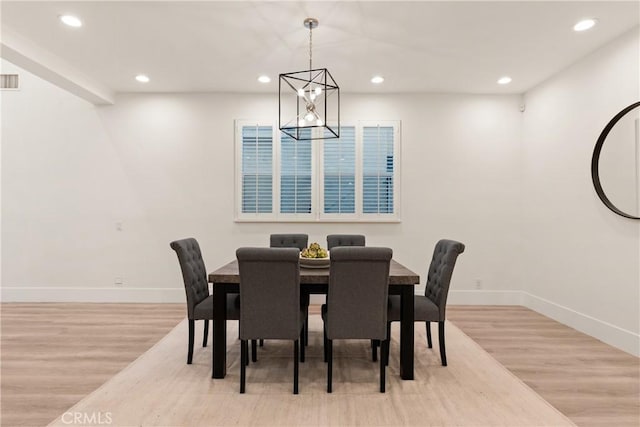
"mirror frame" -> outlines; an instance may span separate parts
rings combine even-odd
[[[599,164],[600,154],[606,138],[616,123],[625,115],[636,108],[640,106],[640,102],[635,102],[622,110],[611,119],[599,136],[594,149],[591,165],[591,172],[593,184],[596,192],[600,199],[608,209],[621,216],[632,219],[640,220],[640,217],[629,214],[618,209],[608,198],[604,192],[600,181],[599,172]]]

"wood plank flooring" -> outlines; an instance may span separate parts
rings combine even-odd
[[[122,369],[166,334],[185,316],[184,304],[66,304],[4,304],[0,305],[2,324],[1,357],[1,426],[44,426]],[[447,317],[517,376],[579,426],[640,426],[640,363],[638,359],[523,307],[449,306]]]
[[[1,304],[1,389],[0,393],[1,411],[0,426],[41,426],[46,425],[133,361],[164,336],[186,316],[185,304],[99,304],[39,303],[35,304]]]
[[[604,426],[640,426],[640,359],[635,357],[526,308],[518,306],[450,306],[447,313],[448,318],[508,369],[579,426],[591,427]]]

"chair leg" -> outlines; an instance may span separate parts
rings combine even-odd
[[[328,393],[332,393],[332,359],[333,361],[332,352],[332,340],[327,339],[326,354],[328,360],[327,377],[327,391]]]
[[[380,392],[385,394],[386,388],[386,366],[388,363],[388,345],[389,339],[386,340],[381,343],[380,369]],[[387,363],[384,362],[387,361]]]
[[[372,361],[377,361],[377,349],[379,345],[379,341],[377,340],[371,340],[372,357]]]
[[[195,320],[191,319],[189,319],[189,332],[188,353],[187,364],[192,364],[193,353],[195,329]]]
[[[446,352],[445,347],[445,322],[443,321],[439,321],[438,323],[439,329],[438,327],[439,333],[439,343],[441,360],[442,366],[447,366]]]
[[[386,347],[385,356],[385,363],[387,367],[389,363],[389,352],[391,337],[391,322],[387,322],[387,339],[384,345]]]
[[[428,320],[426,323],[425,321],[426,327],[426,332],[428,348],[432,348],[432,339],[431,332],[430,323]]]
[[[206,319],[204,321],[204,330],[203,335],[204,333],[203,342],[203,347],[207,347],[208,335],[209,325],[209,321],[210,320]]]
[[[264,346],[264,339],[260,339],[259,342],[259,346],[262,347]]]
[[[299,361],[298,363],[299,355],[299,341],[298,339],[294,341],[294,375],[293,394],[298,394],[298,388],[299,368]],[[304,349],[304,344],[302,346]]]
[[[251,361],[255,363],[256,361],[257,363],[257,341],[255,340],[251,340],[251,350],[252,352]]]
[[[379,357],[382,357],[382,353],[384,352],[385,363],[385,367],[389,365],[389,361],[390,347],[391,339],[387,339],[386,341],[381,344],[381,356]]]
[[[241,360],[240,367],[241,371],[240,374],[240,393],[245,393],[246,373],[246,367],[248,356],[248,346],[246,340],[241,340]]]
[[[300,362],[303,363],[305,362],[305,346],[303,345],[301,346],[300,347]],[[301,339],[301,341],[304,342],[303,340],[304,332],[304,326],[301,330],[301,335],[300,333]]]
[[[309,310],[310,298],[310,294],[306,293],[305,292],[304,299],[304,303],[306,308],[305,312],[304,335],[304,341],[303,341],[305,346],[308,346],[308,336],[309,328],[308,330],[309,320]]]
[[[328,359],[328,342],[326,334],[326,329],[323,324],[323,337],[324,343],[323,347],[324,353],[324,362],[327,363]]]
[[[306,316],[303,328],[303,334],[304,332],[303,340],[304,346],[308,346],[308,327],[309,321],[308,308],[307,311]]]

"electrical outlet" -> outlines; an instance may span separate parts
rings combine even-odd
[[[116,277],[114,281],[115,286],[118,287],[122,287],[124,284],[124,279],[121,277]]]
[[[482,280],[480,279],[476,279],[475,283],[476,285],[476,289],[482,289],[483,285]]]

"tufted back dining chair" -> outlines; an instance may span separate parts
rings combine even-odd
[[[443,239],[437,242],[429,268],[425,290],[425,297],[434,303],[438,308],[438,321],[444,321],[446,317],[446,304],[452,276],[453,272],[458,256],[465,251],[465,244],[456,241]]]
[[[373,247],[337,247],[330,252],[330,272],[327,296],[327,304],[322,306],[321,311],[324,322],[325,340],[325,359],[328,363],[327,380],[327,392],[332,393],[332,345],[334,339],[358,339],[377,340],[381,342],[383,350],[387,348],[387,309],[389,274],[392,252],[391,248]],[[380,357],[380,392],[385,392],[385,357]]]
[[[445,326],[447,297],[454,268],[458,257],[466,249],[464,244],[453,240],[441,239],[435,246],[428,273],[424,296],[415,296],[414,301],[414,321],[425,321],[428,347],[432,349],[430,322],[438,322],[440,355],[442,365],[447,366],[445,343]],[[389,299],[388,319],[389,323],[400,320],[400,297],[392,294]]]
[[[240,315],[241,363],[240,392],[245,393],[246,366],[248,350],[247,345],[248,340],[267,339],[290,340],[294,341],[294,394],[298,394],[298,367],[299,339],[302,335],[306,309],[300,307],[300,278],[299,251],[295,248],[240,248],[235,252],[238,262],[240,282],[239,286],[242,311]],[[304,345],[299,358],[304,362]]]
[[[296,247],[301,251],[308,246],[308,234],[270,234],[270,247]]]
[[[184,282],[187,304],[187,313],[189,328],[188,356],[187,363],[192,363],[195,330],[195,320],[204,320],[204,328],[203,347],[207,346],[209,320],[213,320],[213,295],[209,295],[209,290],[206,270],[199,244],[195,238],[188,238],[171,242],[170,246],[177,254]],[[227,294],[227,319],[234,320],[239,320],[239,299],[238,294]]]
[[[301,251],[308,246],[308,234],[270,234],[270,247],[290,247],[297,248]],[[303,345],[308,346],[308,313],[305,322],[305,328],[303,340]],[[303,294],[301,297],[302,304],[308,308],[310,302],[310,298],[309,294]],[[264,340],[259,340],[261,348],[264,344]]]
[[[332,234],[327,236],[327,245],[328,251],[335,247],[342,246],[365,246],[365,236],[357,234]]]

